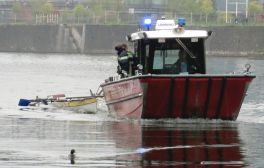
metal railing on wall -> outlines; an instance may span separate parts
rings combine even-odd
[[[195,26],[227,25],[264,25],[264,14],[248,14],[247,17],[243,14],[235,15],[229,13],[226,21],[226,15],[224,12],[220,12],[212,14],[207,15],[203,13],[180,13],[158,12],[153,13],[143,12],[133,12],[133,13],[125,11],[105,11],[100,14],[95,14],[90,12],[89,15],[83,16],[76,16],[72,13],[67,14],[60,12],[59,13],[44,15],[46,14],[39,14],[30,16],[16,15],[10,11],[8,12],[0,13],[0,24],[62,24],[66,23],[73,24],[88,24],[95,25],[93,24],[108,25],[139,25],[143,19],[143,18],[148,17],[152,18],[154,21],[163,16],[172,19],[185,18],[188,25]]]
[[[60,22],[59,18],[60,20],[59,14],[36,14],[35,19],[35,23],[38,24],[59,24]]]

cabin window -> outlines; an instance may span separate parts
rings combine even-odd
[[[154,54],[153,65],[153,72],[156,73],[166,73],[171,74],[176,73],[176,67],[175,65],[179,57],[179,50],[155,50]]]

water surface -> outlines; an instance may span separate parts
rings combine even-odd
[[[71,149],[75,149],[77,157],[76,162],[76,167],[184,167],[262,167],[264,152],[263,148],[264,110],[264,90],[263,85],[264,59],[248,58],[209,57],[207,61],[208,67],[206,72],[215,74],[222,73],[240,73],[244,71],[244,65],[248,63],[252,65],[251,69],[257,76],[249,89],[237,121],[231,122],[214,120],[210,121],[201,119],[193,120],[144,120],[138,121],[120,120],[108,115],[104,102],[100,99],[98,114],[84,114],[56,109],[34,109],[21,111],[17,106],[18,100],[22,98],[46,97],[47,95],[63,93],[69,96],[84,96],[90,94],[89,88],[96,92],[99,85],[109,76],[116,73],[116,56],[94,56],[72,55],[38,54],[0,53],[0,60],[0,156],[1,167],[66,167],[71,166],[68,156]]]

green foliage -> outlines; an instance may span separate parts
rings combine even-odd
[[[52,14],[50,13],[54,12],[54,8],[53,4],[46,0],[29,0],[28,2],[29,6],[31,9],[32,13],[37,14]]]
[[[220,12],[222,13],[219,13],[217,18],[217,22],[220,24],[226,23],[226,13],[224,12]],[[227,18],[228,22],[232,17],[231,14],[227,14]]]
[[[213,3],[212,0],[201,0],[200,5],[201,3],[200,9],[201,7],[201,12],[206,14],[207,15],[212,13],[214,9],[213,7]]]
[[[65,10],[63,11],[62,11],[61,15],[64,21],[65,19],[66,23],[69,18],[71,18],[72,14],[72,13],[66,10]]]
[[[15,3],[12,8],[13,13],[18,14],[21,12],[22,12],[22,7],[20,2],[15,2]]]
[[[30,7],[32,12],[35,14],[37,14],[42,13],[43,5],[44,5],[46,1],[44,0],[29,0],[28,3]]]
[[[124,0],[115,0],[111,2],[113,3],[112,6],[115,7],[116,11],[122,11],[124,7]]]
[[[218,23],[225,23],[226,19],[226,15],[225,12],[220,12],[222,13],[218,13],[218,15],[217,19]]]
[[[167,7],[168,10],[171,11],[183,13],[198,13],[200,10],[200,1],[198,0],[168,0]]]
[[[85,6],[89,6],[87,7],[92,8],[95,6],[99,6],[98,5],[105,10],[111,10],[120,11],[124,9],[124,4],[125,0],[87,0],[83,2],[84,7]]]
[[[51,14],[54,10],[53,4],[48,2],[46,2],[42,7],[42,13],[47,14]]]
[[[208,15],[212,13],[214,9],[213,8],[213,4],[212,0],[201,0],[200,3],[201,4],[200,8],[202,13],[205,13],[206,17],[206,25],[208,21]]]
[[[252,13],[260,13],[262,10],[262,6],[259,1],[255,0],[251,0],[251,2],[249,4],[249,12]]]
[[[85,7],[86,5],[88,9],[88,15],[93,16],[100,16],[104,14],[104,7],[103,9],[104,0],[86,0],[84,3]]]
[[[84,16],[88,13],[87,12],[85,8],[82,4],[79,4],[75,6],[74,11],[75,16],[79,17]]]

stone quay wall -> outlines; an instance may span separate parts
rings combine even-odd
[[[115,53],[114,48],[115,45],[126,42],[125,36],[137,30],[137,26],[118,25],[0,25],[0,52],[12,52],[47,53],[69,53],[92,54],[111,54]],[[208,55],[238,56],[259,55],[264,55],[264,27],[245,27],[236,26],[232,27],[209,27],[198,28],[200,29],[213,30],[213,35],[206,40],[206,47]]]

